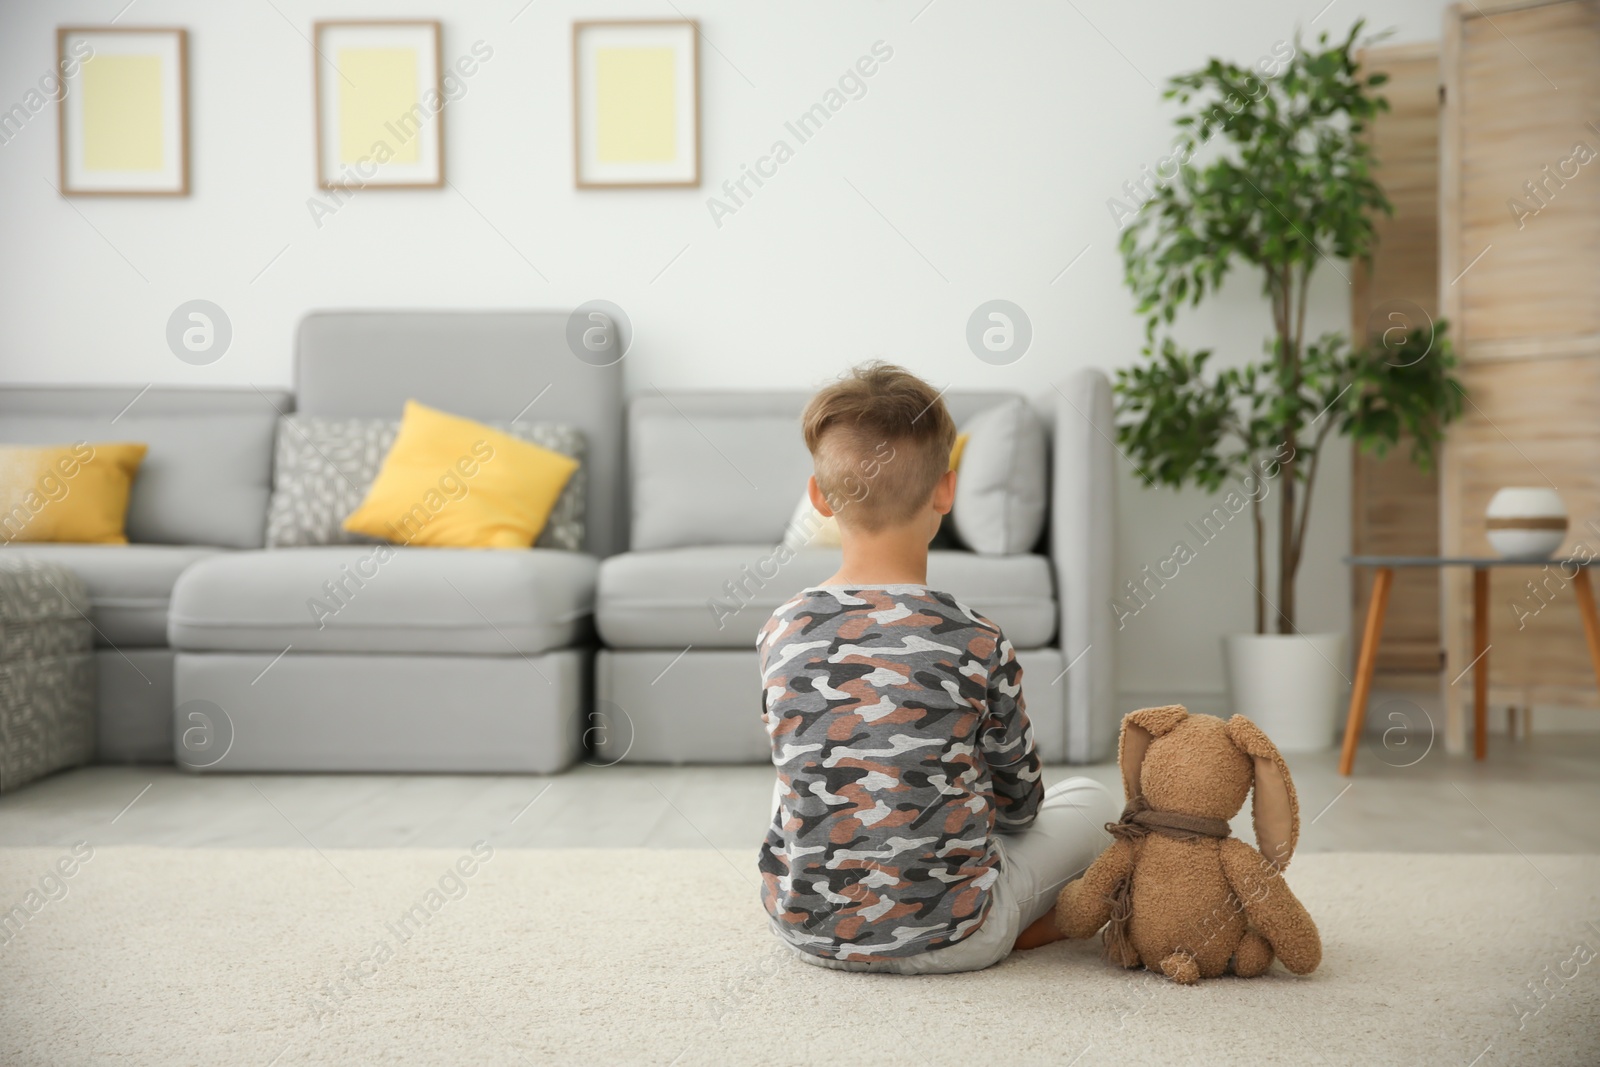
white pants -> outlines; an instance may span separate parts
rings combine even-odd
[[[996,835],[1001,861],[999,877],[991,890],[989,910],[978,930],[956,944],[905,957],[879,961],[839,960],[820,957],[790,946],[806,962],[831,969],[894,974],[937,974],[981,970],[1006,958],[1020,933],[1052,908],[1063,886],[1091,865],[1110,839],[1103,826],[1118,819],[1123,805],[1103,786],[1088,778],[1074,777],[1047,789],[1034,823],[1021,833]]]

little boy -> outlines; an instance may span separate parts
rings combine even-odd
[[[820,514],[837,516],[844,560],[837,574],[780,606],[758,636],[765,722],[778,775],[774,817],[761,849],[762,897],[776,934],[807,962],[837,969],[918,974],[977,970],[998,962],[1013,950],[1055,941],[1054,903],[1061,886],[1091,863],[1107,839],[1101,827],[1118,817],[1120,806],[1100,784],[1078,777],[1043,790],[1040,764],[1021,694],[1021,667],[999,626],[927,582],[928,546],[953,502],[957,474],[948,468],[956,429],[936,389],[901,368],[875,362],[857,368],[813,397],[803,416],[804,437],[815,462],[808,495]]]

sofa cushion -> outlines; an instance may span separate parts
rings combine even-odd
[[[631,523],[629,545],[634,551],[708,545],[776,544],[782,540],[813,467],[802,437],[800,415],[813,394],[809,392],[756,392],[742,391],[662,393],[658,391],[635,398],[628,409]],[[999,392],[948,393],[942,399],[959,426],[981,411],[1017,399],[1016,394]]]
[[[288,414],[279,421],[266,540],[267,547],[296,547],[312,545],[374,543],[380,539],[344,530],[342,523],[363,503],[401,427],[398,419],[366,418],[328,418]],[[539,547],[581,550],[585,536],[586,476],[581,466],[567,482],[535,544]],[[520,439],[584,462],[586,449],[580,429],[553,422],[490,422],[485,424]]]
[[[488,311],[477,309],[422,311],[388,309],[375,311],[326,311],[307,314],[296,333],[295,406],[302,413],[315,416],[395,418],[407,399],[479,420],[557,420],[580,430],[585,441],[584,473],[587,493],[584,549],[597,555],[608,555],[624,547],[622,381],[625,359],[597,367],[578,361],[566,340],[570,311]]]
[[[598,561],[584,554],[548,549],[503,550],[394,547],[387,544],[313,547],[234,553],[208,559],[186,572],[173,592],[168,638],[179,650],[349,652],[528,655],[571,644],[588,633]]]
[[[641,550],[712,544],[778,543],[813,467],[801,435],[799,415],[805,401],[803,394],[651,394],[634,399],[629,409],[629,470],[632,483],[631,547]]]
[[[596,624],[605,643],[612,648],[749,648],[773,611],[799,590],[824,580],[837,570],[841,557],[837,550],[807,549],[792,553],[769,546],[746,544],[629,552],[602,561],[596,605]],[[964,603],[998,623],[1018,649],[1046,646],[1055,634],[1057,617],[1049,560],[1037,555],[986,557],[963,551],[932,551],[929,560],[929,585],[957,596]]]
[[[968,437],[950,518],[959,541],[973,551],[989,555],[1026,554],[1036,546],[1044,528],[1048,494],[1048,442],[1044,426],[1025,401],[1018,399],[983,411],[962,426]]]
[[[126,524],[127,539],[137,543],[257,548],[263,544],[275,421],[293,406],[293,398],[279,390],[133,387],[0,387],[0,443],[32,445],[111,441],[144,443],[149,449],[131,489]]]
[[[194,562],[221,554],[219,549],[198,546],[78,544],[38,544],[14,544],[2,550],[8,554],[62,565],[77,574],[88,588],[96,644],[103,647],[153,648],[167,645],[167,621],[170,594],[180,574]]]

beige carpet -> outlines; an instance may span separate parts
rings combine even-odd
[[[14,849],[0,855],[0,908],[38,888],[37,908],[0,947],[0,1062],[7,1064],[252,1064],[459,1063],[1004,1065],[1009,1064],[1477,1064],[1600,1064],[1600,947],[1600,857],[1302,854],[1288,878],[1323,929],[1325,962],[1310,978],[1219,979],[1190,989],[1102,965],[1093,943],[1063,944],[1016,956],[984,973],[938,978],[847,975],[809,967],[780,952],[764,926],[746,857],[709,852],[497,850],[483,863],[463,851],[188,850],[102,847],[60,882],[46,879],[67,849]],[[400,922],[413,904],[428,921]]]

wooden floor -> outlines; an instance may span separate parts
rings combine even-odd
[[[0,847],[69,844],[309,848],[462,847],[481,838],[505,847],[686,848],[753,849],[762,837],[770,809],[773,772],[764,766],[580,766],[558,776],[337,775],[197,775],[166,767],[89,767],[53,776],[0,799]],[[1371,743],[1362,748],[1351,779],[1336,775],[1337,750],[1289,757],[1303,812],[1301,850],[1484,853],[1600,853],[1600,734],[1547,734],[1520,743],[1494,736],[1486,763],[1445,754],[1438,745],[1417,762]],[[1116,787],[1116,768],[1107,765],[1048,768],[1047,782],[1080,773]],[[1248,809],[1235,823],[1236,832],[1249,840]]]

